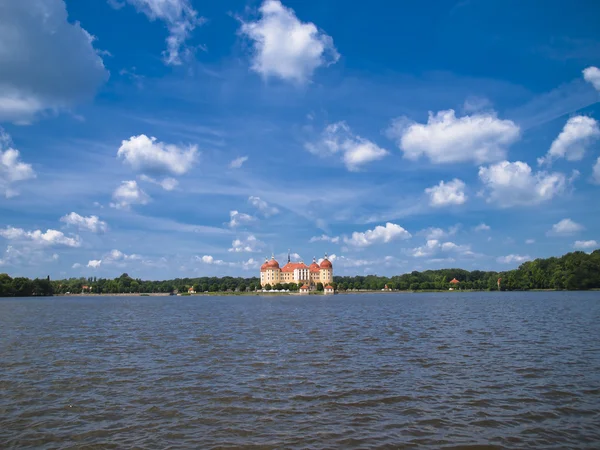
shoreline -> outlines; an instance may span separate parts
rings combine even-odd
[[[52,296],[73,297],[211,297],[226,296],[230,297],[237,296],[319,296],[328,297],[333,294],[325,294],[321,292],[316,293],[302,294],[294,292],[213,292],[211,293],[173,295],[166,293],[98,293],[56,294]],[[404,290],[383,291],[377,290],[366,290],[337,292],[332,295],[350,295],[373,294],[408,294],[431,293],[450,293],[499,292],[498,290],[493,291],[481,290],[468,290],[420,290],[416,291]],[[500,292],[555,292],[561,291],[566,292],[577,292],[580,290],[574,291],[551,289],[532,289],[524,291],[500,291]],[[599,289],[591,289],[588,291],[598,291]]]

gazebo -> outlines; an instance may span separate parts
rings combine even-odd
[[[453,278],[450,282],[452,286],[449,290],[453,290],[457,287],[460,282],[455,278]]]

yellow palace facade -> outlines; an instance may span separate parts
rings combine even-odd
[[[302,262],[291,262],[288,254],[288,261],[282,268],[272,255],[272,259],[266,259],[260,270],[260,279],[262,288],[268,284],[272,286],[278,283],[294,283],[308,286],[309,290],[314,290],[317,284],[321,283],[325,286],[333,282],[333,268],[331,263],[326,255],[319,265],[313,257],[313,262],[308,266]]]

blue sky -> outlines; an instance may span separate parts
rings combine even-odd
[[[125,271],[136,277],[157,279],[210,275],[255,276],[266,255],[281,258],[291,249],[294,258],[309,261],[330,254],[337,274],[395,274],[440,267],[494,270],[512,269],[529,258],[556,256],[577,249],[591,251],[598,247],[600,170],[600,31],[597,26],[600,6],[593,1],[467,1],[347,3],[340,0],[307,1],[95,0],[24,0],[0,4],[0,271],[15,276],[117,276]]]

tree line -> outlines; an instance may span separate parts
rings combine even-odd
[[[452,279],[459,280],[458,288],[472,290],[498,290],[498,279],[500,279],[500,290],[555,289],[560,290],[584,290],[600,288],[600,249],[589,254],[582,252],[572,252],[562,256],[536,260],[523,263],[517,269],[503,272],[455,269],[428,270],[421,272],[415,271],[398,276],[386,277],[373,275],[363,276],[335,276],[332,285],[338,291],[381,290],[386,287],[393,290],[411,291],[434,290],[448,290]],[[158,281],[135,279],[124,273],[119,278],[109,279],[92,277],[57,280],[18,277],[12,278],[6,274],[0,274],[0,297],[15,296],[39,296],[87,293],[96,294],[141,293],[158,293],[187,292],[190,287],[197,293],[250,292],[260,289],[260,278],[222,277],[180,278],[172,280]],[[267,289],[288,289],[292,291],[298,290],[300,286],[294,283],[266,286]],[[322,290],[323,286],[319,283],[318,289]]]

